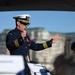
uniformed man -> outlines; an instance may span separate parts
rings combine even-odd
[[[27,67],[27,62],[31,62],[30,61],[29,57],[30,59],[29,51],[31,49],[37,51],[43,50],[47,48],[52,47],[52,43],[56,42],[59,38],[59,34],[57,34],[50,40],[43,43],[36,43],[30,39],[30,38],[26,32],[27,28],[30,24],[30,20],[31,16],[27,14],[22,14],[24,15],[18,15],[14,17],[12,18],[14,18],[16,22],[16,26],[15,29],[11,30],[7,35],[6,38],[6,46],[10,52],[11,55],[22,55],[24,57],[25,65],[25,71],[26,75],[30,75],[27,73],[29,73],[28,66]]]

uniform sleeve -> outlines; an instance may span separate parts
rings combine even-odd
[[[52,41],[53,39],[50,40],[43,43],[36,43],[32,41],[31,40],[31,44],[30,49],[37,51],[39,51],[47,48],[52,47]]]
[[[6,37],[6,47],[10,50],[14,49],[12,50],[14,50],[20,47],[23,43],[23,41],[21,37],[18,38],[14,40],[14,35],[11,33],[9,33]]]

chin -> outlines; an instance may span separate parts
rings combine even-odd
[[[25,28],[24,30],[26,30]]]

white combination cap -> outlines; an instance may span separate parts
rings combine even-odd
[[[30,18],[32,17],[28,14],[21,14],[23,15],[19,15],[12,17],[15,19],[25,19]]]
[[[21,22],[21,23],[30,24],[30,20],[31,16],[27,14],[21,14],[23,15],[19,15],[12,17],[15,19]]]

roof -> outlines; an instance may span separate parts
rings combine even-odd
[[[0,0],[0,11],[12,11],[25,10],[50,10],[63,11],[75,11],[75,0]]]

